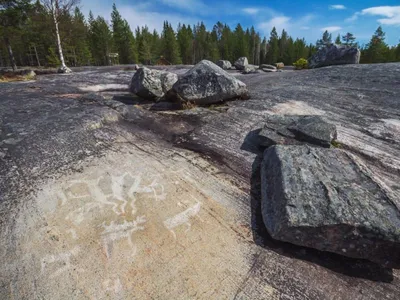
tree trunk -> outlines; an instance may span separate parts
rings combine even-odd
[[[56,7],[55,0],[52,0],[52,11],[53,19],[55,26],[56,30],[57,44],[59,52],[60,59],[62,68],[66,68],[61,44],[61,40],[60,37],[58,24]]]
[[[37,52],[36,45],[33,45],[34,49],[37,62],[39,68],[40,66],[41,68],[39,57]]]
[[[4,37],[4,41],[6,45],[8,52],[11,65],[13,70],[16,71],[17,69],[16,61],[15,60],[12,49],[10,42],[8,38],[9,37]]]

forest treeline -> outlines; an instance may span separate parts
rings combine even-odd
[[[376,31],[368,44],[359,46],[353,33],[338,35],[334,40],[327,30],[315,44],[307,44],[304,38],[292,38],[285,29],[279,33],[272,27],[269,37],[263,37],[253,28],[243,28],[239,23],[234,29],[218,21],[212,28],[207,29],[203,22],[195,25],[180,24],[174,29],[169,22],[165,20],[162,32],[152,31],[146,26],[132,30],[127,21],[123,19],[114,3],[110,23],[102,16],[95,16],[90,12],[87,19],[79,8],[77,0],[38,0],[34,2],[27,0],[0,0],[0,36],[2,37],[0,51],[0,66],[11,66],[13,57],[18,66],[57,66],[61,64],[56,31],[54,24],[57,23],[65,63],[69,66],[101,65],[142,63],[147,64],[155,64],[161,57],[173,64],[194,64],[203,59],[214,61],[224,59],[232,62],[245,55],[251,64],[271,63],[282,62],[287,65],[291,65],[300,58],[308,58],[319,48],[331,43],[344,44],[360,47],[362,52],[361,63],[391,62],[400,61],[400,44],[391,47],[385,43],[385,34],[380,26]]]

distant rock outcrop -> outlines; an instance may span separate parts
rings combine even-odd
[[[235,66],[237,70],[244,70],[245,66],[249,65],[248,64],[248,60],[247,57],[241,57],[234,63],[234,67]]]
[[[248,91],[245,84],[210,61],[206,60],[202,60],[179,79],[174,85],[171,91],[170,95],[181,100],[191,102],[202,105],[216,103],[231,99],[240,98],[244,99],[248,98]]]
[[[230,61],[226,60],[218,60],[216,64],[221,68],[225,70],[230,70],[232,67],[232,65]]]
[[[309,68],[317,68],[321,67],[334,65],[353,64],[359,64],[360,58],[360,50],[355,47],[350,47],[342,45],[331,44],[321,49],[317,52],[308,60],[308,64]]]
[[[133,77],[131,81],[130,87],[130,91],[140,97],[145,99],[152,100],[159,100],[165,96],[165,95],[172,87],[178,79],[177,75],[173,73],[160,71],[156,70],[151,70],[147,68],[143,67],[138,69]]]
[[[289,146],[277,145],[266,150],[261,168],[262,184],[262,213],[265,225],[271,236],[275,239],[299,245],[336,253],[350,257],[367,259],[389,267],[400,267],[400,211],[387,195],[378,182],[374,180],[368,169],[353,156],[339,149],[316,148],[307,146]]]

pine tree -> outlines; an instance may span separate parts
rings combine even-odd
[[[114,49],[118,53],[119,57],[119,62],[122,64],[127,64],[132,63],[138,60],[137,52],[136,47],[135,38],[133,34],[127,21],[124,18],[123,20],[114,2],[111,17],[112,22],[113,38]]]
[[[112,48],[113,37],[108,24],[104,18],[99,16],[94,20],[93,15],[89,14],[89,35],[90,47],[93,59],[96,65],[110,65],[109,54]]]
[[[222,32],[220,40],[220,45],[221,59],[228,60],[232,62],[236,61],[235,60],[235,55],[234,51],[235,43],[233,34],[229,26],[225,24],[222,30]]]
[[[264,64],[267,63],[267,42],[266,37],[264,37],[262,43],[261,41],[260,52],[260,64]]]
[[[248,45],[245,32],[240,24],[238,24],[235,29],[234,34],[234,49],[233,53],[234,53],[235,60],[239,58],[240,57],[247,57],[249,56]]]
[[[189,25],[187,28],[185,24],[182,26],[178,26],[177,39],[180,49],[183,64],[192,64],[193,58],[193,34],[191,29]]]
[[[150,65],[155,58],[152,49],[153,40],[153,36],[149,31],[148,27],[146,26],[141,29],[139,27],[136,31],[136,38],[138,41],[139,61],[143,63],[143,64]]]
[[[352,33],[347,32],[346,34],[342,36],[342,40],[344,44],[344,45],[349,46],[354,46],[357,44],[354,42],[356,38]]]
[[[91,61],[91,53],[89,48],[88,37],[88,27],[85,20],[84,16],[78,7],[76,7],[74,13],[73,22],[73,26],[72,28],[74,33],[73,46],[75,55],[75,59],[74,66],[80,65],[78,66],[85,65],[89,65]]]
[[[14,70],[18,69],[16,63],[11,44],[11,38],[17,36],[21,33],[20,30],[21,25],[25,22],[27,18],[27,14],[30,9],[30,0],[4,0],[0,2],[0,34],[3,38],[3,40],[7,49],[11,65]]]
[[[280,62],[284,62],[285,58],[287,58],[286,51],[287,51],[288,39],[288,34],[283,28],[281,35],[279,39],[279,54],[278,59]]]
[[[341,37],[339,33],[335,40],[335,44],[338,45],[342,44],[341,43]]]
[[[277,32],[275,27],[274,26],[270,34],[270,37],[268,45],[267,54],[267,63],[272,64],[277,62],[279,54],[279,41]]]
[[[316,44],[317,48],[319,48],[319,49],[330,45],[331,43],[332,45],[332,35],[326,30],[323,34],[322,39],[318,40]]]
[[[387,62],[388,59],[389,49],[388,45],[385,42],[385,34],[383,31],[381,26],[379,26],[373,35],[370,41],[366,46],[364,53],[365,54],[360,57],[363,57],[364,55],[363,62],[372,63],[380,63]]]
[[[295,61],[295,51],[294,42],[292,38],[293,37],[289,37],[287,41],[287,45],[286,50],[284,53],[283,62],[285,65],[292,65]]]
[[[179,64],[181,63],[181,59],[179,51],[179,47],[176,38],[175,33],[170,23],[164,21],[164,25],[162,37],[162,49],[163,57],[168,61],[173,64]]]

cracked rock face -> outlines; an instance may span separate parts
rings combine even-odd
[[[328,251],[355,258],[363,258],[387,266],[400,267],[400,212],[389,196],[375,180],[367,168],[358,161],[355,157],[337,149],[311,148],[307,146],[286,146],[278,145],[270,148],[265,151],[261,169],[262,183],[262,213],[265,226],[273,238],[279,240],[324,251]]]
[[[179,79],[174,85],[172,91],[173,96],[185,101],[189,101],[201,105],[217,103],[227,100],[236,99],[238,98],[243,99],[248,99],[248,91],[245,84],[210,61],[206,60],[202,60]]]
[[[137,70],[131,81],[130,86],[130,91],[140,97],[145,99],[152,100],[159,100],[171,89],[174,84],[178,79],[177,74],[156,70],[151,70],[144,67]]]

